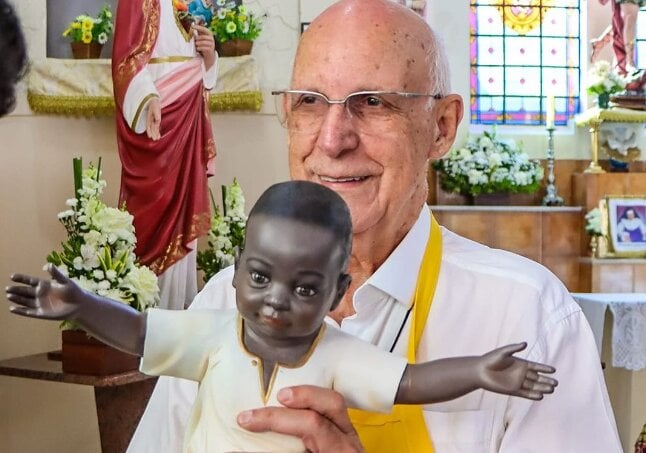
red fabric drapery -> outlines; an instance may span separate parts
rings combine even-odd
[[[158,275],[189,252],[187,244],[199,237],[207,234],[210,226],[210,212],[207,188],[207,162],[215,154],[204,89],[201,80],[176,101],[163,109],[161,125],[162,136],[159,141],[152,141],[144,134],[136,134],[131,130],[122,115],[117,118],[118,145],[122,166],[120,202],[125,202],[127,210],[133,214],[137,241],[136,253],[142,263],[151,267]]]

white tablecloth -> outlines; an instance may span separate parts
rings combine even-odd
[[[598,349],[600,353],[604,331],[604,321],[606,312],[609,307],[613,317],[612,332],[612,366],[624,368],[635,371],[646,368],[646,293],[576,293],[572,295],[582,309],[593,330]]]

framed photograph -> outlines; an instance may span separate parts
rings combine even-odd
[[[607,224],[607,238],[610,251],[614,256],[621,257],[646,257],[646,193],[645,195],[629,196],[610,196],[606,197],[605,204]]]

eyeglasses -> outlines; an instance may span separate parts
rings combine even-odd
[[[331,106],[336,104],[343,105],[354,127],[361,132],[371,134],[377,134],[381,132],[392,122],[403,115],[409,102],[415,99],[422,98],[442,99],[442,94],[430,94],[389,91],[362,91],[349,94],[343,99],[336,100],[330,99],[322,93],[302,90],[286,90],[282,91],[273,91],[277,114],[282,125],[291,131],[307,134],[315,134],[319,132]]]

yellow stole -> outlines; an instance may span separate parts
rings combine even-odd
[[[390,414],[376,413],[352,409],[348,410],[352,422],[367,453],[391,452],[432,453],[433,449],[430,438],[426,428],[421,405],[395,405]],[[436,220],[432,218],[429,238],[420,268],[413,301],[411,324],[412,331],[409,336],[407,358],[409,363],[416,363],[416,352],[424,329],[434,294],[439,274],[442,250],[442,240],[439,225]]]

